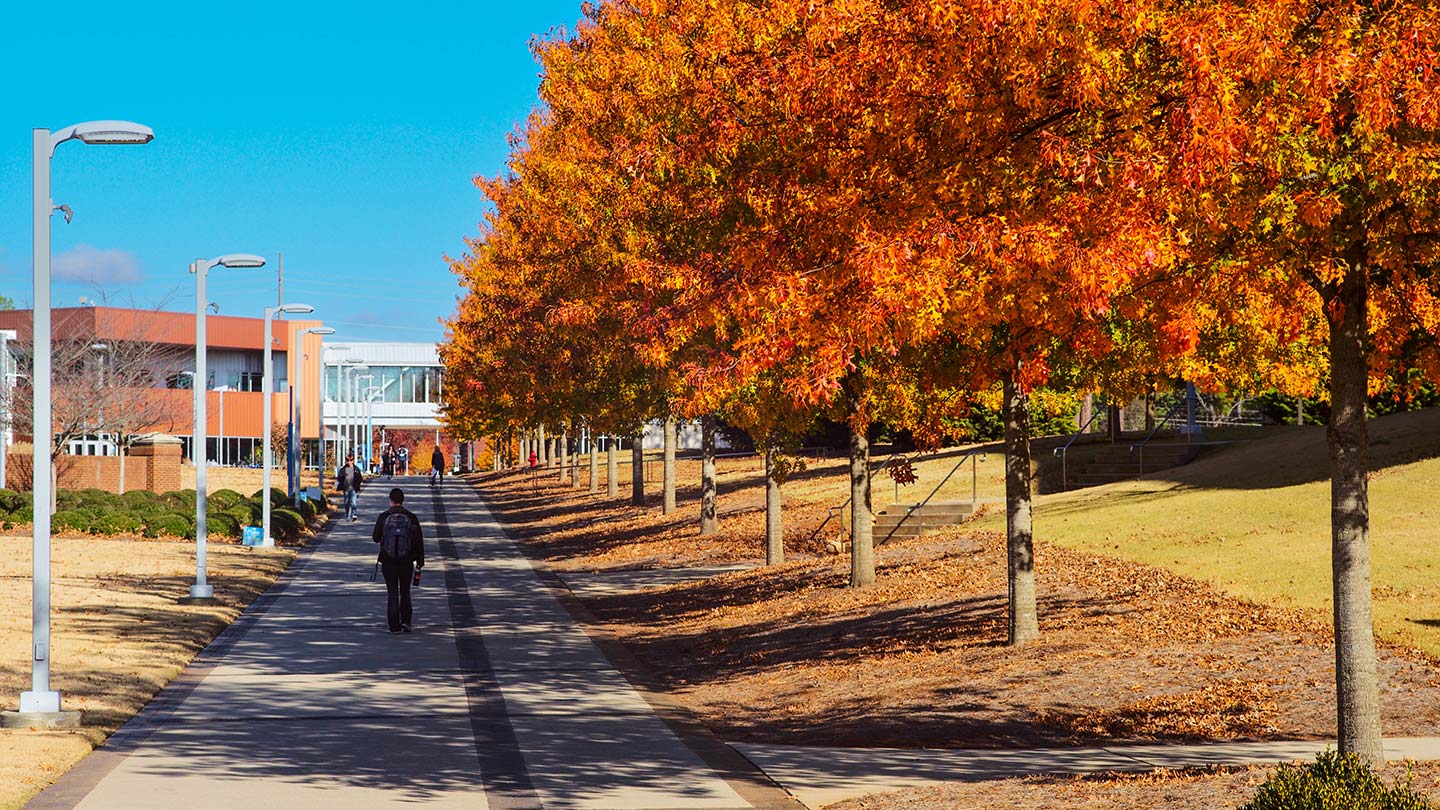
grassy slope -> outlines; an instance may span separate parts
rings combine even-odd
[[[1144,480],[1036,498],[1036,539],[1107,553],[1160,566],[1211,582],[1232,593],[1258,602],[1286,604],[1330,614],[1331,602],[1328,463],[1324,428],[1275,428],[1272,436],[1214,452],[1194,463]],[[1440,408],[1378,419],[1371,423],[1371,535],[1376,627],[1381,637],[1440,657],[1440,441]],[[976,524],[984,528],[1003,528],[1003,514],[990,514]]]

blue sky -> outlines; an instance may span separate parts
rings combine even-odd
[[[485,207],[471,179],[503,170],[507,136],[536,104],[538,70],[527,47],[532,37],[575,22],[580,4],[571,0],[379,3],[246,2],[242,3],[84,2],[46,3],[43,13],[27,13],[6,2],[0,19],[0,293],[27,307],[31,299],[31,131],[99,119],[128,119],[152,126],[157,138],[144,147],[61,145],[52,162],[52,197],[74,209],[74,223],[53,218],[54,304],[71,307],[83,298],[119,305],[194,311],[190,260],[230,252],[258,252],[272,261],[266,270],[218,270],[210,276],[208,297],[226,314],[256,316],[277,300],[275,258],[283,253],[285,298],[316,306],[315,316],[337,327],[337,339],[438,340],[443,332],[436,319],[451,315],[459,290],[442,257],[464,253],[464,237],[476,235]]]

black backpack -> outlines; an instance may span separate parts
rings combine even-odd
[[[393,512],[387,516],[382,531],[380,554],[382,558],[394,562],[402,562],[411,560],[413,556],[413,521],[405,512]]]

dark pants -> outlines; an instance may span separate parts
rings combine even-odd
[[[412,608],[410,592],[413,573],[413,562],[392,562],[381,559],[381,569],[387,589],[387,618],[390,630],[399,631],[402,625],[412,625]]]

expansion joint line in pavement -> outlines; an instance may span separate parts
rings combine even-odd
[[[524,810],[543,807],[524,762],[482,634],[468,587],[464,570],[439,487],[430,488],[435,543],[443,560],[447,602],[468,704],[471,728],[488,806],[493,810]]]

